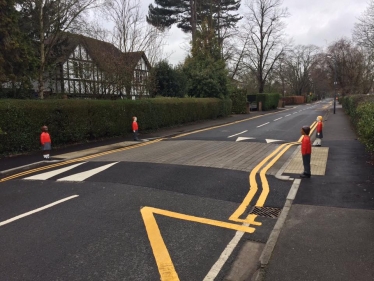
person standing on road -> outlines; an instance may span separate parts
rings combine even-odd
[[[321,145],[321,143],[323,136],[322,128],[323,130],[322,116],[318,116],[317,118],[316,137],[315,146],[319,146],[320,147]]]
[[[42,128],[42,132],[40,136],[40,141],[42,146],[43,154],[43,158],[48,160],[50,159],[51,143],[51,138],[49,133],[48,132],[48,128],[47,126],[43,126]]]
[[[132,126],[134,141],[138,141],[139,140],[138,137],[138,128],[137,117],[134,116],[133,119]]]
[[[310,127],[306,126],[302,126],[301,133],[303,136],[301,147],[302,158],[303,162],[304,169],[304,173],[299,176],[302,178],[310,178],[311,176],[311,169],[310,165],[311,159],[311,143],[309,135],[310,131]]]

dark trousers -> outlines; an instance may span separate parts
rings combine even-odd
[[[137,130],[133,132],[133,134],[134,140],[138,140],[138,130]]]
[[[302,155],[303,162],[304,168],[304,174],[307,175],[311,175],[311,169],[310,164],[311,158],[311,154],[305,154],[307,155]]]

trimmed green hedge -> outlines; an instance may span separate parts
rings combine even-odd
[[[230,97],[232,101],[232,112],[236,114],[242,114],[247,113],[247,108],[246,91],[243,89],[236,89],[231,92]]]
[[[267,110],[276,109],[278,106],[280,95],[278,94],[268,93],[266,93],[262,94],[257,94],[256,102],[262,102],[262,110],[266,111]]]
[[[151,130],[206,119],[213,119],[231,114],[231,100],[227,99],[223,100],[212,98],[164,98],[160,99],[146,99],[134,101],[126,100],[111,101],[107,100],[0,100],[0,154],[32,151],[39,148],[39,137],[41,125],[47,125],[51,134],[53,146],[62,145],[109,137],[125,135],[131,132],[132,117],[137,115],[140,131]]]
[[[350,116],[352,123],[356,129],[361,141],[365,144],[369,151],[374,152],[374,95],[353,95],[351,96],[342,97],[338,100],[342,105],[346,113]]]

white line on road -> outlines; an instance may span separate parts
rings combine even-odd
[[[267,122],[267,123],[257,126],[257,128],[264,126],[270,123],[271,122]]]
[[[96,174],[105,170],[118,163],[119,162],[114,162],[116,163],[111,163],[100,167],[83,172],[75,174],[62,178],[61,178],[56,181],[82,181]]]
[[[0,226],[2,226],[30,215],[41,211],[59,204],[77,197],[80,195],[74,195],[57,201],[52,203],[36,209],[23,214],[17,216],[7,220],[0,222]]]
[[[39,174],[29,177],[25,178],[25,180],[46,180],[50,178],[60,174],[64,172],[68,171],[76,167],[85,163],[87,162],[82,162],[77,164],[76,164],[66,167],[52,171]]]
[[[299,112],[295,112],[292,114],[297,114]]]
[[[226,247],[215,264],[212,267],[206,276],[203,280],[204,281],[211,281],[215,280],[215,279],[227,260],[230,256],[237,245],[244,234],[244,232],[239,231],[238,230],[233,238]],[[249,226],[249,224],[245,223],[244,222],[243,226]]]
[[[272,121],[277,121],[283,118],[284,117],[281,117],[279,118]]]
[[[291,114],[289,114],[284,117],[292,116],[291,115]]]
[[[238,133],[227,137],[229,138],[242,134],[248,131],[249,130],[245,130],[245,131]]]

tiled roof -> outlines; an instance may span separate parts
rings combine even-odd
[[[86,50],[88,54],[97,65],[103,71],[112,73],[120,70],[133,71],[142,56],[150,68],[150,65],[143,51],[135,52],[123,53],[111,43],[106,42],[91,38],[81,35],[69,33],[63,33],[60,38],[59,42],[62,42],[57,55],[56,50],[53,56],[55,57],[57,62],[65,62],[78,45],[82,45]]]

